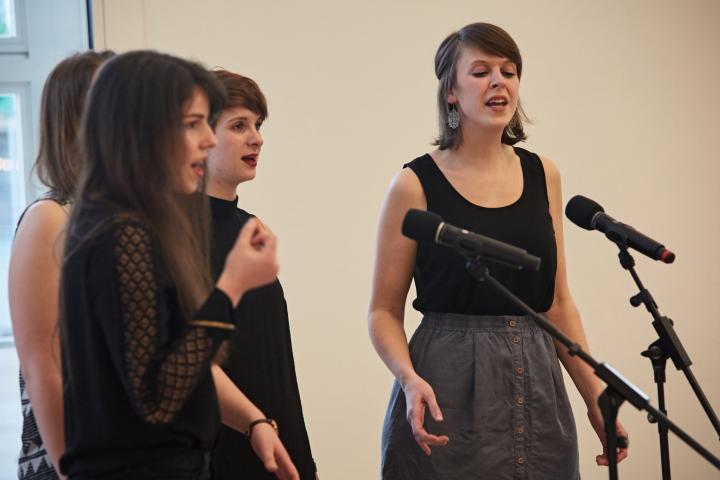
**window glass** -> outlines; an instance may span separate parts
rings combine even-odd
[[[14,10],[14,0],[0,0],[0,38],[12,38],[16,36],[16,28]]]
[[[23,164],[20,94],[4,91],[0,86],[0,292],[7,292],[8,267],[11,247],[14,234],[15,224],[25,205],[24,180],[25,175]],[[0,336],[11,335],[11,329],[7,296],[3,294],[0,298]]]

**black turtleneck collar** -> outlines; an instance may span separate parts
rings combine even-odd
[[[211,210],[213,218],[218,219],[226,218],[232,215],[237,211],[237,207],[238,197],[232,200],[226,200],[210,196],[208,196],[210,203]]]

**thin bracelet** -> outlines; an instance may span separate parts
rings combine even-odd
[[[276,434],[279,434],[279,429],[277,423],[274,419],[267,418],[258,419],[253,421],[248,425],[248,429],[243,433],[248,439],[249,442],[251,439],[254,427],[259,424],[266,423],[272,427]]]
[[[219,321],[203,320],[193,320],[188,322],[187,321],[187,325],[200,327],[211,328],[216,328],[226,330],[235,330],[235,325],[231,323],[223,322]]]

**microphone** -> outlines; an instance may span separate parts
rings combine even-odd
[[[536,271],[540,268],[541,258],[529,254],[525,250],[479,234],[444,223],[441,217],[434,213],[416,209],[409,209],[402,224],[402,234],[420,243],[434,243],[450,247],[464,256],[473,258],[480,257],[520,270],[524,269]]]
[[[634,249],[651,258],[668,264],[674,262],[675,254],[656,241],[644,235],[628,225],[619,222],[605,213],[602,206],[590,199],[577,194],[567,203],[565,211],[567,218],[577,225],[587,230],[598,230],[604,233],[612,241]]]

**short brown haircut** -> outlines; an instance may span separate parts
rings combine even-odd
[[[437,95],[440,135],[434,143],[441,150],[458,148],[462,143],[461,129],[451,129],[448,125],[449,106],[447,102],[447,96],[451,89],[455,87],[457,78],[457,62],[463,48],[468,46],[477,48],[488,54],[506,58],[516,65],[519,79],[522,74],[522,59],[518,46],[509,34],[500,27],[486,23],[472,23],[446,37],[440,45],[435,56],[435,74],[439,81]],[[519,101],[518,106],[510,122],[504,129],[501,140],[503,144],[513,145],[527,138],[523,126],[523,122],[528,120]]]
[[[228,102],[225,108],[246,108],[260,116],[264,121],[268,116],[268,112],[266,98],[255,81],[247,77],[229,71],[221,68],[214,68],[211,72],[223,85],[227,92]]]

